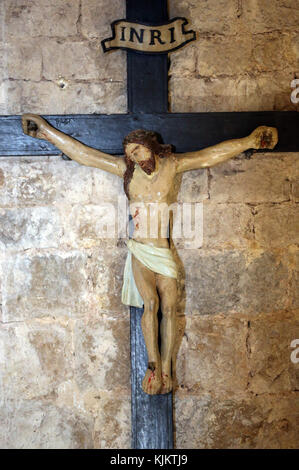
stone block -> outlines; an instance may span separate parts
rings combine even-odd
[[[128,307],[121,303],[121,294],[123,278],[123,274],[127,252],[126,248],[111,249],[111,247],[105,248],[97,248],[92,250],[90,261],[89,274],[90,281],[94,288],[94,293],[95,311],[109,313],[113,312],[118,315],[122,314],[128,316]]]
[[[253,226],[253,216],[250,207],[244,204],[215,204],[205,200],[204,207],[203,218],[203,247],[225,247],[229,248],[238,247],[245,247],[250,245],[254,239]]]
[[[255,234],[255,238],[260,245],[266,247],[280,247],[298,243],[299,223],[299,209],[297,204],[287,203],[282,203],[284,204],[265,206],[264,205],[256,207],[254,220]]]
[[[49,164],[49,170],[53,176],[52,177],[55,183],[55,202],[59,203],[59,206],[69,206],[72,204],[88,204],[91,200],[93,189],[93,178],[94,168],[82,165],[74,161],[65,161],[58,157],[53,157]]]
[[[75,361],[75,377],[78,388],[83,392],[89,389],[107,391],[114,391],[123,389],[129,392],[130,388],[130,340],[129,313],[125,316],[117,316],[118,314],[113,317],[107,315],[103,315],[98,318],[89,321],[77,320],[74,329],[74,347],[76,352]]]
[[[72,409],[64,408],[60,408],[51,403],[40,400],[25,400],[19,399],[15,401],[8,401],[5,406],[1,408],[0,441],[1,448],[8,449],[93,449],[93,420],[90,416],[76,412]]]
[[[176,445],[180,450],[189,448],[202,449],[294,449],[298,447],[298,432],[297,417],[293,410],[298,409],[298,394],[294,392],[287,395],[276,395],[266,394],[256,397],[252,396],[248,397],[236,396],[222,399],[206,393],[201,395],[177,393],[175,402],[176,430]]]
[[[197,53],[197,68],[196,72],[201,76],[207,77],[222,76],[234,76],[248,72],[252,67],[251,57],[252,49],[252,42],[250,37],[242,36],[238,36],[238,41],[235,41],[230,37],[217,36],[213,37],[203,38],[195,43],[198,50]]]
[[[183,265],[182,271],[183,284],[185,287],[180,304],[179,309],[189,315],[193,314],[200,315],[204,315],[222,313],[230,311],[235,311],[240,309],[241,293],[239,285],[241,274],[245,268],[245,260],[242,254],[238,252],[229,250],[221,252],[207,252],[200,250],[179,250],[179,256]]]
[[[289,301],[288,280],[289,273],[288,270],[288,263],[286,256],[282,255],[281,257],[271,252],[258,252],[253,256],[248,256],[246,260],[246,269],[241,273],[239,285],[242,299],[240,304],[244,312],[254,313],[265,312],[272,312],[286,309]]]
[[[233,112],[242,111],[246,112],[251,111],[291,110],[296,111],[297,105],[292,103],[290,99],[291,90],[290,85],[294,77],[294,73],[288,70],[284,72],[279,71],[274,74],[270,72],[238,75],[233,77],[220,75],[216,76],[209,76],[205,77],[200,74],[195,74],[194,76],[182,77],[175,74],[170,78],[169,84],[171,108],[172,112]]]
[[[246,312],[250,313],[269,312],[285,309],[288,303],[288,273],[287,260],[278,258],[274,254],[266,252],[258,252],[246,257],[244,253],[232,250],[222,251],[178,250],[179,256],[183,265],[181,275],[182,293],[178,310],[190,314],[200,315],[217,314],[229,312]]]
[[[275,31],[265,35],[258,34],[253,36],[252,53],[251,61],[247,63],[256,72],[269,72],[273,74],[278,71],[285,71],[287,68],[291,70],[296,62],[296,57],[293,45],[293,36],[285,32]]]
[[[255,1],[257,0],[251,0],[244,2],[243,10],[244,14],[244,22],[246,22],[252,33],[259,33],[270,32],[274,30],[295,30],[299,20],[299,14],[297,6],[297,3],[292,0],[272,0],[270,4],[268,0]]]
[[[7,80],[1,83],[1,108],[4,114],[8,115],[13,114],[20,114],[22,106],[22,89],[21,85],[19,81],[11,80]]]
[[[6,96],[6,82],[2,81],[4,82],[0,82],[0,113],[3,114],[7,114],[6,109],[7,109]]]
[[[299,282],[299,256],[298,249],[292,247],[290,250],[289,257],[289,264],[291,273],[290,292],[289,300],[290,304],[290,308],[295,309],[299,308],[299,288],[298,290]]]
[[[291,197],[292,201],[297,202],[299,202],[299,168],[298,161],[299,157],[298,153],[291,153],[288,155],[289,159],[289,170],[290,174],[289,176],[291,183]]]
[[[59,80],[56,82],[42,81],[37,83],[29,82],[19,82],[14,85],[19,87],[22,98],[20,113],[30,112],[40,114],[86,114],[88,109],[88,114],[96,113],[100,114],[125,113],[127,108],[126,99],[126,82],[101,82],[97,83],[81,82],[69,82],[61,89]],[[10,100],[10,91],[7,89],[7,99]],[[15,96],[16,90],[13,96]]]
[[[131,406],[129,394],[124,396],[118,394],[104,393],[106,394],[99,393],[99,413],[95,420],[94,437],[94,448],[99,449],[131,449]]]
[[[177,198],[178,203],[201,202],[209,198],[208,191],[208,177],[207,170],[195,170],[183,173],[179,179],[179,188]]]
[[[239,202],[248,203],[275,202],[281,202],[288,201],[290,197],[290,187],[289,168],[288,161],[285,161],[283,156],[268,154],[256,154],[251,160],[237,159],[231,160],[224,163],[211,169],[210,195],[213,202],[231,202],[235,203]]]
[[[174,76],[181,77],[192,77],[196,73],[196,69],[198,52],[198,48],[196,43],[191,43],[186,46],[176,51],[172,52],[171,57],[169,73],[170,74],[170,78]]]
[[[42,57],[40,45],[40,42],[35,39],[28,38],[26,41],[14,40],[10,41],[5,49],[6,61],[6,72],[7,78],[14,79],[38,81],[42,78]]]
[[[94,168],[93,171],[93,184],[92,203],[97,204],[101,204],[102,202],[106,202],[117,203],[119,197],[121,199],[121,203],[123,203],[123,200],[126,200],[126,196],[124,192],[123,185],[123,179],[113,174],[108,173],[102,170]]]
[[[12,255],[3,260],[2,264],[3,276],[3,322],[19,321],[36,317],[69,317],[86,311],[88,299],[87,294],[89,290],[87,281],[88,275],[86,266],[87,255],[79,252],[62,252],[57,253],[19,254]]]
[[[37,158],[25,161],[21,159],[15,159],[9,158],[0,160],[0,207],[9,207],[13,206],[17,207],[38,205],[42,206],[53,203],[56,194],[55,187],[56,182],[45,156],[42,161]]]
[[[111,29],[110,24],[117,19],[124,18],[126,17],[125,4],[122,0],[116,0],[113,2],[97,2],[93,0],[82,0],[82,16],[81,20],[82,28],[82,34],[90,39],[94,39],[111,37]],[[126,53],[123,51],[117,51],[115,55],[124,54]]]
[[[212,391],[222,397],[227,394],[244,392],[247,386],[249,369],[248,369],[246,343],[247,331],[247,320],[233,317],[218,316],[208,317],[189,317],[188,315],[184,334],[186,338],[185,345],[182,352],[184,356],[184,368],[181,374],[181,380],[178,385],[193,391]]]
[[[96,246],[115,249],[118,243],[118,212],[117,203],[113,203],[103,202],[102,204],[94,205],[76,205],[72,207],[64,207],[61,211],[62,217],[64,221],[64,235],[62,241],[67,244],[73,247],[78,247],[82,246],[86,248],[90,248]]]
[[[37,3],[33,0],[29,0],[25,2],[22,0],[14,0],[5,3],[5,34],[6,38],[19,38],[23,40],[28,37],[52,36],[65,37],[77,34],[77,23],[79,15],[79,0],[73,0],[70,2],[65,2],[65,0],[57,0],[50,2],[46,0],[42,0]]]
[[[55,208],[47,207],[35,207],[33,208],[24,208],[0,209],[0,245],[3,250],[25,250],[31,248],[46,248],[57,247],[62,233],[60,218]]]
[[[183,16],[189,19],[191,24],[190,29],[196,29],[200,34],[205,33],[215,33],[225,35],[233,32],[236,27],[238,27],[237,14],[237,6],[233,2],[228,4],[225,0],[212,0],[208,2],[204,0],[199,0],[196,2],[189,0],[185,0],[179,1],[170,2],[169,9],[170,17]],[[219,19],[219,14],[215,13],[221,11],[221,22]]]
[[[2,59],[0,65],[0,80],[1,82],[6,79],[8,78],[7,73],[7,50],[4,43],[0,42],[0,52]],[[1,34],[1,30],[3,21],[3,17],[1,15],[1,7],[0,9],[0,34]],[[0,35],[0,38],[1,38],[4,36]]]
[[[298,388],[299,372],[299,364],[293,364],[290,357],[292,350],[290,347],[291,343],[294,339],[299,338],[299,311],[291,312],[277,312],[276,314],[262,315],[251,319],[248,330],[249,334],[247,342],[249,357],[249,361],[250,373],[248,386],[250,391],[257,395],[265,393],[277,393],[281,392],[294,391]]]
[[[4,400],[10,400],[31,399],[41,397],[54,396],[58,386],[65,381],[70,379],[73,375],[72,340],[70,326],[66,323],[60,323],[49,321],[36,321],[28,323],[17,323],[2,324],[0,330],[0,348],[1,378]]]
[[[58,80],[60,77],[65,80],[108,80],[113,82],[124,81],[126,74],[126,62],[125,64],[126,54],[121,54],[116,60],[112,60],[111,54],[103,54],[102,48],[98,42],[82,41],[71,41],[63,42],[55,39],[49,40],[42,41],[43,69],[43,76],[49,80]],[[56,60],[52,59],[56,56]]]

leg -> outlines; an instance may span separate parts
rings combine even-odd
[[[148,356],[148,367],[142,385],[143,390],[147,393],[152,395],[159,393],[162,385],[161,372],[161,361],[158,344],[158,319],[157,315],[159,303],[159,300],[157,292],[155,274],[147,268],[132,255],[132,266],[135,283],[144,302],[144,311],[141,322],[145,342]]]
[[[176,279],[170,278],[157,274],[156,277],[157,286],[161,301],[162,320],[161,323],[161,351],[162,373],[162,388],[161,393],[169,393],[172,389],[172,379],[171,362],[175,339],[176,329],[176,314],[177,292],[177,283]]]

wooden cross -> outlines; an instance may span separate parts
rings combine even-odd
[[[219,142],[248,135],[252,130],[261,125],[276,127],[279,133],[279,143],[274,151],[281,152],[299,151],[299,113],[295,112],[175,113],[168,113],[168,55],[143,55],[133,52],[127,52],[128,100],[128,113],[112,115],[80,115],[44,116],[55,127],[88,145],[100,149],[106,153],[118,155],[123,153],[122,142],[124,137],[134,129],[141,128],[153,130],[160,133],[163,129],[163,140],[173,144],[177,152],[190,152],[213,145]],[[171,449],[173,445],[172,410],[172,394],[151,396],[144,393],[140,385],[147,366],[147,357],[140,322],[143,310],[131,307],[131,361],[132,407],[132,449]],[[49,143],[35,138],[31,139],[23,134],[19,116],[1,116],[0,121],[0,156],[37,155],[54,155],[60,152]],[[168,21],[167,0],[127,0],[127,20],[157,24]]]

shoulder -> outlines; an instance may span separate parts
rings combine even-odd
[[[165,158],[170,166],[175,166],[176,164],[177,158],[176,160],[176,155],[173,153],[170,154],[166,157]]]
[[[125,172],[127,167],[125,161],[125,157],[123,156],[122,156],[118,157],[117,165],[118,167],[118,174],[120,177],[124,177]]]

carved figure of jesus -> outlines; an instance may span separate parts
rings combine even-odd
[[[124,304],[140,307],[144,304],[144,312],[142,318],[142,328],[148,356],[148,366],[142,384],[143,391],[151,395],[169,393],[172,389],[172,374],[171,363],[176,331],[177,275],[177,267],[169,245],[168,238],[158,226],[158,235],[152,238],[141,231],[141,226],[150,225],[151,221],[147,213],[155,206],[168,204],[176,175],[182,172],[210,167],[230,159],[249,149],[273,149],[278,142],[278,134],[275,128],[263,126],[257,128],[248,137],[226,141],[199,151],[180,154],[173,154],[171,145],[162,145],[154,132],[143,130],[132,131],[124,140],[124,157],[116,157],[87,146],[54,128],[41,117],[33,114],[25,114],[22,118],[23,131],[29,136],[47,140],[76,162],[112,173],[124,179],[124,190],[134,209],[131,214],[134,222],[134,233],[128,243],[129,250],[125,268],[122,300]],[[161,352],[158,345],[158,311],[160,304],[162,315],[162,319],[160,328],[161,344]],[[142,205],[142,211],[137,207]]]

